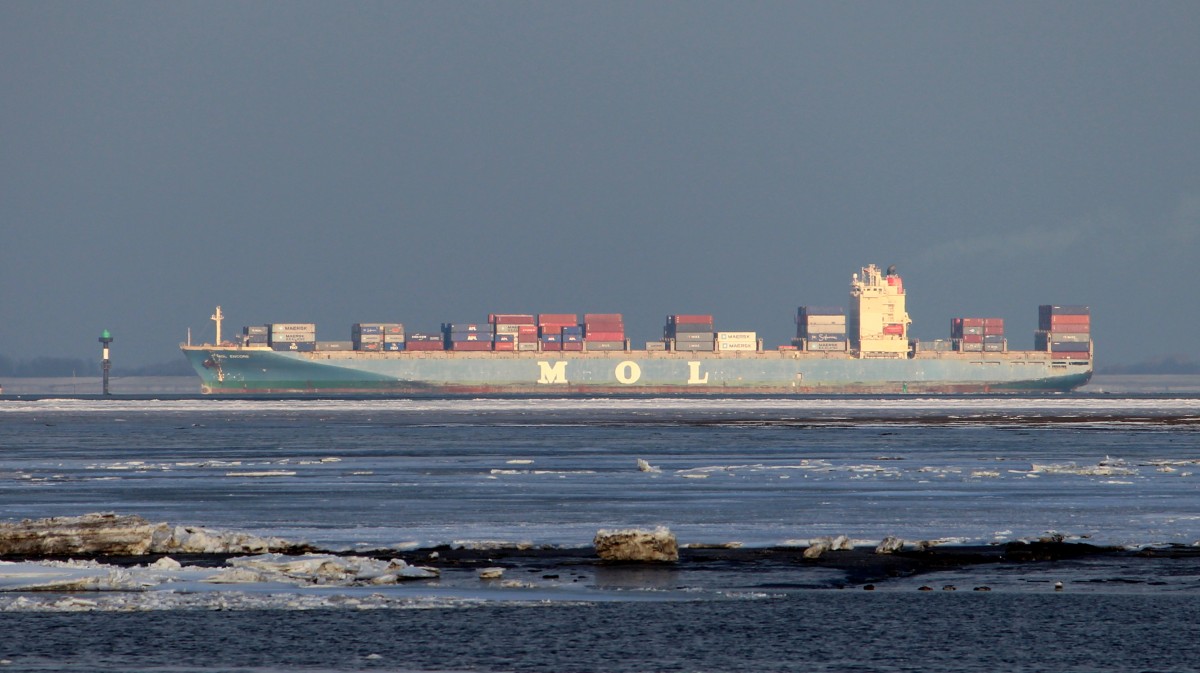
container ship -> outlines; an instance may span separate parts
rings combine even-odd
[[[952,320],[947,338],[925,341],[911,338],[904,283],[894,269],[869,265],[852,275],[848,308],[801,306],[796,313],[796,337],[790,344],[767,348],[755,331],[719,331],[712,315],[673,314],[666,317],[662,339],[633,346],[619,314],[491,314],[486,321],[442,324],[440,329],[425,332],[407,331],[402,322],[358,323],[349,327],[349,340],[319,341],[314,323],[274,323],[244,327],[236,339],[222,342],[220,306],[214,314],[217,344],[180,346],[201,379],[201,393],[228,395],[294,394],[438,396],[729,395],[1038,393],[1070,391],[1089,382],[1094,367],[1089,310],[1086,306],[1041,305],[1033,350],[1010,350],[1002,318],[961,317]]]

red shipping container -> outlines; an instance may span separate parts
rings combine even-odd
[[[984,327],[998,327],[1003,328],[1004,324],[1004,319],[1000,318],[984,318]]]
[[[541,350],[546,351],[561,351],[561,343],[555,342],[542,342],[541,346]]]
[[[516,342],[495,342],[493,350],[496,351],[516,351]]]
[[[444,343],[440,341],[408,341],[406,345],[406,350],[411,351],[441,351],[445,350]]]
[[[537,324],[540,325],[574,325],[578,323],[577,314],[539,314]]]
[[[534,315],[524,314],[489,314],[488,321],[493,324],[526,325],[535,325]]]
[[[799,350],[797,346],[783,345],[777,347],[779,351],[797,351]]]
[[[577,342],[566,342],[561,345],[561,350],[566,351],[582,351],[585,344],[581,341]]]
[[[449,350],[460,351],[488,351],[492,350],[492,341],[461,341],[459,342],[451,342]]]
[[[963,327],[982,327],[986,325],[985,319],[981,318],[961,318],[960,321]]]
[[[1003,324],[999,326],[985,326],[983,331],[984,335],[993,336],[1004,336],[1004,329]]]
[[[591,341],[623,341],[625,337],[623,331],[588,331],[585,336],[585,339]]]
[[[903,324],[888,324],[883,326],[883,333],[889,335],[904,335],[904,328]]]
[[[518,327],[517,334],[521,337],[536,337],[538,334],[538,327],[534,325],[522,325]]]
[[[622,314],[584,314],[584,323],[603,322],[614,322],[619,323],[623,322],[623,318]]]
[[[976,335],[967,334],[960,337],[964,343],[983,343],[983,335]]]
[[[1052,316],[1049,322],[1051,326],[1062,325],[1090,325],[1090,316],[1071,316],[1065,315],[1063,316]]]

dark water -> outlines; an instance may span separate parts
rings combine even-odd
[[[885,594],[843,591],[811,592],[754,601],[507,606],[444,610],[205,612],[0,616],[1,653],[13,662],[3,670],[122,671],[126,670],[293,671],[316,670],[603,671],[1200,671],[1200,606],[1193,596],[1032,595],[963,593]]]
[[[0,405],[0,519],[115,511],[183,524],[224,527],[342,547],[480,540],[524,540],[567,547],[587,544],[598,527],[669,525],[683,543],[741,541],[752,547],[839,533],[869,542],[891,534],[914,540],[950,537],[978,543],[1033,538],[1050,530],[1116,544],[1191,544],[1200,538],[1200,405],[1192,397],[1151,399],[851,400],[781,402],[386,402],[270,403],[50,401]],[[1195,561],[1125,558],[959,569],[883,582],[874,593],[798,566],[695,568],[642,576],[587,569],[570,592],[540,585],[534,593],[419,609],[150,609],[130,596],[129,612],[20,609],[1,594],[0,671],[384,670],[517,671],[1200,671],[1200,572]],[[479,583],[468,571],[454,590],[470,594]],[[959,591],[919,592],[921,584],[955,584]],[[438,586],[410,589],[437,597]],[[661,470],[640,472],[638,458]]]

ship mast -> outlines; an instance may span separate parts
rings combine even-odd
[[[215,322],[215,345],[221,345],[221,325],[224,317],[221,311],[221,307],[218,305],[215,310],[215,313],[209,318]]]

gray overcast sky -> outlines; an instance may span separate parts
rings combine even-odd
[[[798,304],[845,304],[850,275],[867,263],[896,264],[906,281],[915,337],[946,337],[951,316],[1004,316],[1013,347],[1031,348],[1038,303],[1090,304],[1101,365],[1195,352],[1200,309],[1192,283],[1200,247],[1200,2],[1016,2],[21,2],[3,0],[0,17],[0,355],[97,357],[99,331],[113,330],[116,366],[171,361],[187,332],[212,339],[212,306],[222,304],[230,329],[269,322],[316,322],[321,339],[347,339],[353,321],[402,321],[412,330],[435,329],[442,321],[481,321],[490,312],[622,312],[634,340],[657,338],[666,313],[714,313],[720,330],[756,330],[772,344],[787,343]]]

